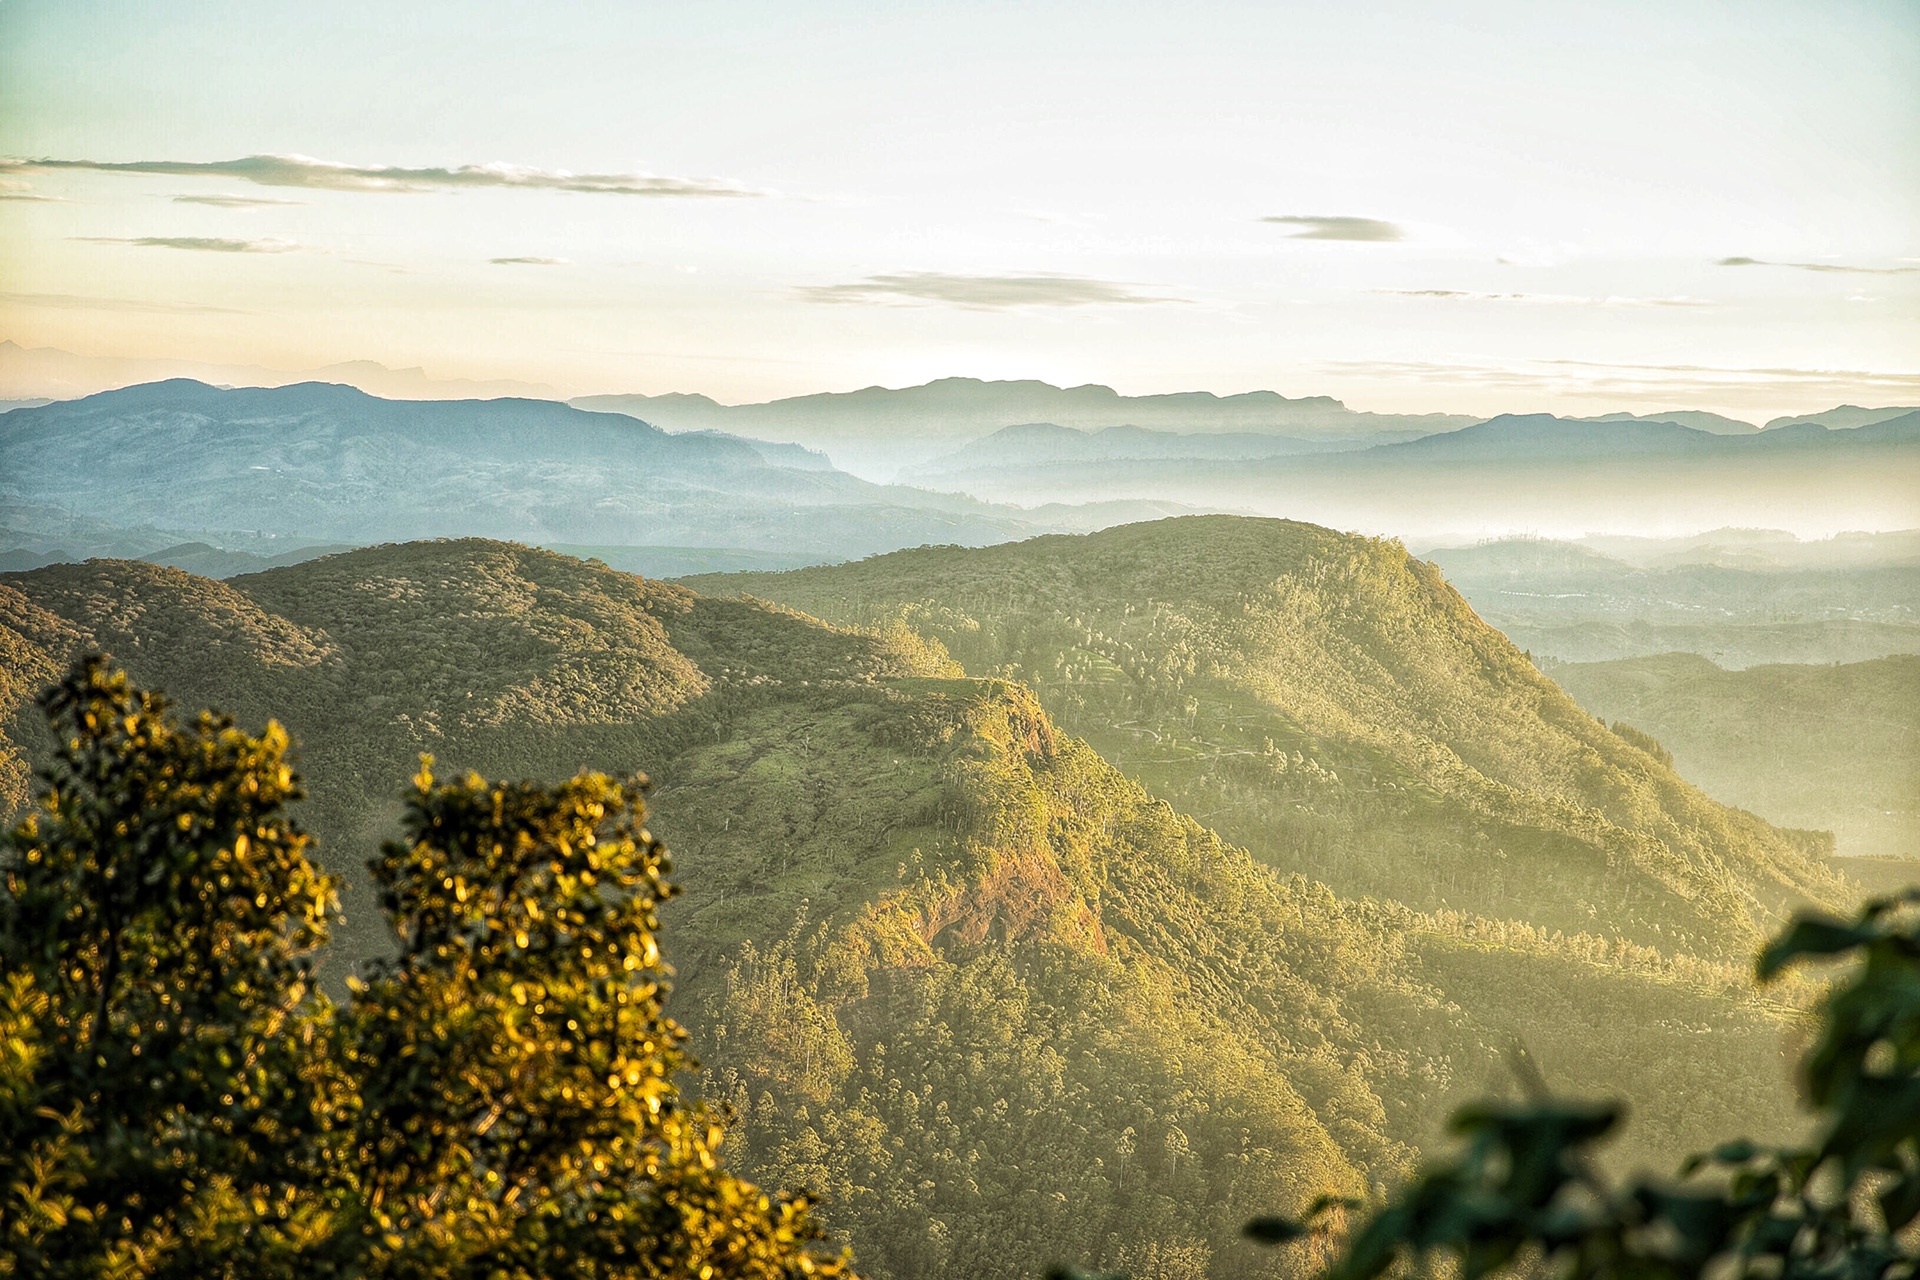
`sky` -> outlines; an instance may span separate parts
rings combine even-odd
[[[1363,410],[1479,413],[1707,408],[1755,420],[1837,404],[1920,404],[1920,4],[1910,0],[1348,3],[698,3],[345,0],[0,0],[0,340],[89,356],[298,370],[363,359],[448,379],[520,380],[564,393],[697,391],[727,402],[962,376],[1104,383],[1130,394],[1196,389],[1336,396]]]

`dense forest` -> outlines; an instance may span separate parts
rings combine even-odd
[[[1197,517],[975,550],[934,547],[797,573],[690,579],[689,585],[767,597],[842,625],[909,625],[942,642],[971,672],[1027,681],[1062,724],[1168,799],[1278,868],[1301,871],[1338,891],[1713,954],[1743,954],[1785,905],[1839,891],[1817,854],[1825,837],[1782,830],[1716,804],[1678,778],[1648,743],[1615,733],[1556,688],[1503,636],[1479,620],[1436,570],[1391,542],[1357,538],[1294,522]]]
[[[92,562],[0,578],[0,673],[7,805],[19,808],[50,745],[29,700],[78,651],[111,650],[139,680],[292,733],[322,862],[342,877],[346,921],[323,965],[333,984],[393,950],[363,864],[400,816],[393,785],[428,750],[452,768],[557,781],[584,767],[652,775],[651,827],[672,847],[683,894],[664,910],[678,972],[672,1012],[690,1029],[710,1099],[737,1115],[734,1165],[764,1185],[808,1188],[871,1276],[1031,1276],[1069,1259],[1154,1278],[1295,1273],[1300,1256],[1256,1250],[1239,1229],[1256,1212],[1301,1213],[1320,1195],[1374,1197],[1406,1177],[1451,1105],[1510,1079],[1506,1062],[1521,1047],[1556,1087],[1633,1101],[1617,1164],[1659,1164],[1736,1129],[1787,1136],[1794,1108],[1780,1068],[1813,988],[1750,989],[1745,960],[1785,906],[1846,896],[1799,837],[1714,804],[1675,777],[1649,744],[1616,734],[1580,710],[1398,547],[1278,522],[1182,521],[980,552],[928,550],[828,571],[723,585],[784,601],[721,598],[512,545],[467,540],[371,548],[220,583],[144,563]]]
[[[1712,794],[1778,822],[1834,831],[1842,855],[1908,859],[1920,854],[1920,655],[1899,655],[1840,665],[1774,664],[1729,671],[1696,654],[1675,653],[1598,663],[1546,665],[1547,673],[1596,715],[1631,723],[1657,736],[1672,752],[1677,770]]]

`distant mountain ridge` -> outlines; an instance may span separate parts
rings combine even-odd
[[[37,534],[39,546],[85,536],[85,522],[172,532],[171,543],[211,541],[202,534],[233,530],[317,544],[478,535],[544,543],[756,549],[832,560],[927,542],[977,543],[1163,512],[1167,506],[1113,508],[1107,517],[1060,509],[1042,516],[947,495],[876,485],[834,469],[826,458],[795,447],[707,432],[670,433],[626,415],[590,412],[552,401],[517,399],[442,401],[386,400],[340,384],[308,383],[276,388],[218,389],[193,380],[176,379],[0,414],[0,523]]]
[[[766,439],[796,442],[831,452],[842,464],[867,474],[918,464],[963,442],[1015,425],[1042,423],[1088,431],[1117,426],[1195,433],[1252,432],[1335,440],[1364,440],[1385,433],[1448,431],[1475,422],[1472,416],[1443,414],[1397,415],[1353,411],[1329,396],[1289,398],[1267,390],[1221,396],[1205,391],[1127,397],[1102,384],[1064,388],[1036,380],[988,381],[971,378],[947,378],[908,388],[871,387],[851,392],[808,395],[731,407],[697,395],[579,397],[570,402],[582,408],[633,414],[672,430],[714,429]]]
[[[87,356],[52,348],[24,346],[11,340],[0,340],[0,395],[15,401],[74,399],[116,389],[184,377],[221,386],[275,387],[311,381],[347,383],[376,396],[407,399],[436,399],[510,397],[556,399],[560,393],[546,384],[509,379],[432,378],[423,368],[394,368],[372,360],[355,360],[295,371],[197,361]]]
[[[1538,458],[1613,458],[1676,455],[1752,456],[1790,449],[1850,450],[1877,447],[1908,447],[1920,443],[1920,411],[1911,411],[1851,427],[1838,428],[1810,421],[1785,424],[1742,435],[1705,430],[1664,419],[1569,419],[1546,414],[1502,415],[1456,431],[1376,447],[1382,459],[1419,455],[1451,459],[1518,460]]]
[[[1920,411],[1916,406],[1871,408],[1843,404],[1827,411],[1804,415],[1779,417],[1768,421],[1763,429],[1771,430],[1808,423],[1816,423],[1837,429],[1853,428],[1870,425]]]
[[[1760,429],[1755,424],[1709,412],[1694,410],[1674,410],[1657,413],[1637,414],[1621,412],[1593,416],[1579,420],[1599,422],[1668,422],[1718,434],[1738,435],[1754,433]]]
[[[1715,527],[1790,524],[1802,536],[1823,537],[1847,527],[1870,530],[1920,527],[1920,491],[1909,478],[1920,464],[1920,413],[1907,413],[1854,428],[1805,423],[1742,434],[1717,433],[1668,421],[1568,419],[1545,414],[1509,415],[1412,439],[1337,449],[1218,455],[1210,443],[1221,436],[1134,434],[1155,443],[1154,456],[1109,456],[1147,449],[1102,449],[1100,436],[1072,436],[1057,426],[989,436],[907,473],[917,482],[989,500],[1025,504],[1121,498],[1178,502],[1196,509],[1278,516],[1431,544],[1521,533],[1576,539],[1589,534],[1682,534]]]
[[[901,472],[904,481],[933,484],[945,478],[962,479],[972,470],[1121,460],[1208,459],[1229,460],[1279,457],[1365,448],[1366,441],[1326,440],[1253,432],[1174,432],[1127,425],[1088,429],[1033,422],[1007,427]],[[1413,438],[1417,433],[1385,433],[1389,440],[1398,435]]]

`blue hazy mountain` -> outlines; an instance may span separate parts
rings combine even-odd
[[[1513,461],[1542,458],[1620,460],[1649,457],[1707,457],[1748,458],[1792,450],[1837,452],[1888,447],[1911,447],[1920,442],[1920,410],[1908,412],[1852,428],[1834,428],[1815,422],[1788,424],[1744,435],[1713,432],[1665,420],[1615,419],[1568,419],[1545,414],[1502,415],[1460,430],[1380,447],[1381,455],[1397,460],[1413,456],[1453,460]]]
[[[1920,411],[1915,406],[1899,407],[1865,408],[1852,405],[1842,405],[1826,411],[1804,415],[1778,417],[1767,422],[1764,429],[1769,430],[1809,423],[1816,423],[1835,429],[1854,428],[1871,425]]]
[[[1167,504],[1120,504],[1095,512],[1055,510],[1042,516],[947,495],[876,485],[833,469],[825,458],[804,450],[708,432],[672,434],[625,415],[587,412],[551,400],[388,401],[342,385],[309,383],[269,389],[219,389],[192,380],[171,380],[0,414],[0,517],[16,547],[52,542],[75,554],[128,554],[103,531],[143,529],[150,550],[197,540],[259,554],[216,533],[294,542],[363,544],[426,537],[478,535],[537,543],[761,550],[822,561],[929,542],[977,544],[1164,514]]]
[[[710,429],[771,440],[795,442],[829,452],[840,464],[863,474],[892,475],[1005,427],[1039,423],[1090,431],[1119,426],[1185,433],[1255,433],[1369,442],[1459,428],[1477,420],[1471,416],[1439,414],[1398,415],[1358,412],[1327,396],[1289,398],[1267,390],[1223,396],[1204,391],[1128,397],[1097,383],[1064,389],[1038,380],[986,381],[970,378],[947,378],[908,388],[871,387],[851,392],[807,395],[758,404],[722,405],[705,396],[683,394],[590,396],[570,402],[582,408],[628,413],[672,430]]]
[[[1574,539],[1590,534],[1679,534],[1720,527],[1776,527],[1809,537],[1833,534],[1836,515],[1857,529],[1920,528],[1920,490],[1910,481],[1920,463],[1920,413],[1910,412],[1860,427],[1839,429],[1808,423],[1740,434],[1717,433],[1667,421],[1565,419],[1549,415],[1505,415],[1457,429],[1359,449],[1244,456],[1103,457],[974,465],[938,473],[933,466],[910,473],[918,483],[954,488],[983,500],[1024,504],[1150,498],[1205,509],[1281,516],[1439,545],[1523,533]],[[975,453],[962,449],[936,465],[946,468]]]
[[[1582,420],[1598,422],[1666,422],[1718,434],[1739,435],[1753,433],[1761,429],[1754,424],[1714,413],[1696,410],[1673,410],[1647,414],[1636,414],[1620,412],[1592,416]]]
[[[1011,468],[1075,467],[1098,462],[1183,459],[1228,461],[1342,451],[1365,447],[1366,441],[1314,439],[1260,432],[1174,432],[1123,425],[1088,430],[1049,423],[1031,423],[1007,427],[901,472],[903,480],[936,488],[954,484],[964,489],[977,472],[990,487],[997,472]]]

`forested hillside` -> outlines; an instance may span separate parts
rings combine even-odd
[[[1787,905],[1839,891],[1813,852],[1818,843],[1711,802],[1643,745],[1616,735],[1543,677],[1505,637],[1480,621],[1433,567],[1410,557],[1397,543],[1357,538],[1294,522],[1196,516],[986,549],[928,548],[831,568],[688,580],[706,590],[760,595],[842,624],[907,623],[944,643],[970,672],[1027,680],[1053,714],[1121,768],[1277,868],[1323,880],[1335,890],[1729,956],[1742,954]]]
[[[1590,545],[1516,538],[1429,552],[1429,557],[1484,618],[1535,655],[1581,663],[1690,651],[1731,669],[1773,663],[1849,662],[1920,651],[1920,575],[1909,535],[1853,535],[1807,542],[1764,530],[1723,530],[1694,539],[1593,538]]]
[[[666,939],[681,972],[672,1011],[690,1026],[716,1092],[741,1115],[733,1166],[771,1185],[811,1187],[874,1277],[1034,1276],[1056,1261],[1089,1261],[1150,1278],[1286,1274],[1299,1257],[1248,1251],[1237,1233],[1248,1216],[1395,1182],[1453,1102],[1509,1079],[1502,1061],[1522,1044],[1556,1086],[1636,1100],[1624,1161],[1654,1160],[1792,1111],[1778,1065],[1793,1012],[1749,994],[1741,949],[1772,898],[1831,889],[1780,835],[1698,798],[1644,751],[1598,728],[1398,550],[1297,526],[1210,521],[1016,549],[1090,557],[941,578],[953,552],[910,555],[921,595],[951,590],[953,604],[877,608],[871,632],[834,629],[775,605],[698,594],[553,554],[477,540],[371,548],[220,583],[154,565],[103,561],[0,577],[0,673],[8,804],[25,797],[25,762],[44,746],[29,696],[76,651],[103,647],[186,705],[219,705],[253,726],[278,716],[294,734],[324,861],[350,879],[335,971],[384,945],[360,869],[420,751],[496,775],[567,776],[582,766],[653,775],[651,810],[687,893],[666,912]],[[1335,894],[1314,877],[1350,866],[1381,881],[1412,851],[1411,907]],[[1188,800],[1295,838],[1249,853]],[[1564,882],[1592,916],[1505,910]],[[1206,743],[1238,732],[1257,774],[1230,774]],[[1399,825],[1416,833],[1368,860],[1348,858]],[[928,632],[949,637],[977,675],[967,679]],[[1068,730],[1083,724],[1120,751],[1106,756]],[[989,670],[1017,663],[1039,692]],[[1078,640],[1038,663],[1055,633]]]
[[[1596,663],[1550,665],[1547,672],[1594,713],[1653,733],[1673,753],[1675,768],[1713,794],[1779,822],[1835,831],[1841,855],[1920,858],[1920,655],[1834,665],[1765,665],[1730,672],[1695,654],[1673,653],[1653,657]]]

